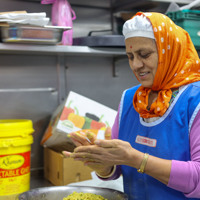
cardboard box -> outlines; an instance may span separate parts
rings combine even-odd
[[[91,173],[92,171],[93,170],[88,167],[83,165],[84,164],[80,161],[74,161],[74,159],[70,158],[64,158],[64,156],[60,153],[54,151],[48,148],[44,148],[44,174],[45,178],[55,185],[58,186],[66,185],[72,183],[92,179]]]
[[[117,113],[116,111],[95,101],[83,96],[71,91],[68,96],[62,112],[57,124],[56,127],[57,130],[62,131],[66,133],[69,133],[81,130],[82,129],[89,129],[98,130],[102,132],[102,134],[103,135],[99,136],[104,138],[103,134],[106,128],[112,126],[113,122]]]
[[[74,147],[72,143],[70,138],[67,137],[68,133],[74,132],[82,130],[90,130],[97,135],[97,139],[111,139],[111,128],[114,122],[115,118],[118,112],[114,110],[95,101],[74,92],[70,91],[68,96],[63,104],[59,106],[53,114],[48,127],[46,130],[41,142],[41,145],[52,149],[58,152],[60,152],[64,150],[73,151]]]

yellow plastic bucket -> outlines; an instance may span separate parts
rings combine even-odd
[[[34,132],[33,125],[31,120],[21,119],[11,119],[9,120],[0,120],[0,200],[14,200],[18,194],[22,193],[30,189],[30,172],[31,150],[31,145],[33,142],[33,138],[32,133]]]

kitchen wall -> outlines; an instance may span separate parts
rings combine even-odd
[[[137,84],[137,80],[133,76],[128,64],[126,57],[118,58],[114,63],[114,58],[109,56],[97,56],[93,55],[81,56],[76,55],[66,56],[64,62],[65,68],[61,73],[59,70],[58,60],[59,58],[56,54],[50,55],[11,53],[9,54],[0,53],[0,104],[1,110],[0,115],[0,119],[13,118],[27,118],[33,121],[35,131],[33,135],[34,137],[34,143],[32,146],[31,156],[32,161],[31,166],[32,171],[43,170],[43,149],[40,145],[40,141],[46,128],[52,113],[59,104],[67,95],[69,91],[73,91],[97,101],[116,110],[117,110],[121,95],[124,89]],[[110,10],[107,5],[106,1],[102,1],[103,5],[98,8],[93,6],[72,6],[78,18],[74,21],[74,37],[86,36],[90,30],[102,30],[111,28],[111,19]],[[39,1],[13,0],[0,0],[0,12],[6,11],[25,10],[28,12],[46,12],[49,17],[51,16],[51,5],[41,5]],[[60,75],[62,75],[64,83],[63,87],[64,91],[63,98],[60,100],[59,87]],[[113,69],[115,72],[113,75]]]

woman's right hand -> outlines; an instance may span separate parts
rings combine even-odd
[[[96,134],[97,136],[96,130],[88,130],[84,129],[86,130],[82,130],[70,133],[68,135],[71,139],[74,144],[78,147],[78,146],[82,146],[93,145],[95,140],[96,140]]]
[[[93,170],[97,173],[102,176],[106,176],[111,173],[111,172],[113,168],[113,166],[106,166],[105,164],[99,163],[94,161],[94,163],[91,159],[89,163],[85,161],[80,160],[73,157],[73,153],[68,151],[64,151],[61,153],[65,156],[63,157],[73,158],[78,161],[82,161],[84,164],[85,165],[92,169]],[[87,144],[87,143],[83,138],[83,141],[81,137],[82,143],[75,141],[77,145],[82,146],[87,146],[91,144]],[[85,145],[82,144],[85,143]]]
[[[97,131],[99,130],[80,130],[80,131],[69,133],[68,135],[71,139],[73,143],[74,143],[76,147],[83,146],[95,145],[94,144],[94,143],[97,137]],[[86,162],[82,162],[86,165],[95,171],[100,174],[104,174],[105,175],[109,174],[112,168],[112,167],[103,165],[99,163],[94,162],[90,162],[89,166]],[[109,129],[107,128],[105,132],[105,139],[110,139],[111,131],[110,127]],[[71,157],[73,153],[66,151],[64,151],[62,152],[65,157]]]

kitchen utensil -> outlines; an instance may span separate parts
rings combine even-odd
[[[2,26],[1,29],[1,33],[2,41],[8,43],[29,43],[38,44],[56,44],[60,42],[62,38],[62,34],[64,30],[68,30],[72,28],[71,27],[67,27],[51,26],[47,25],[43,27],[38,26],[34,26],[15,24],[11,24],[8,26]]]
[[[55,186],[51,187],[48,187],[33,189],[27,192],[25,192],[18,196],[18,200],[64,200],[62,199],[75,191],[77,192],[92,193],[103,196],[103,197],[108,199],[109,200],[128,200],[128,198],[126,194],[122,192],[112,189],[96,187],[78,186]]]
[[[91,34],[95,33],[106,32],[110,31],[109,32],[112,30],[92,30],[94,31],[90,31],[86,37],[78,37],[73,39],[73,45],[81,46],[98,47],[125,47],[125,40],[123,35],[116,35],[110,34],[96,35],[94,36]]]
[[[125,43],[124,36],[120,35],[104,35],[100,36],[88,36],[84,37],[74,38],[73,43],[73,45],[82,46],[99,47],[125,47]]]

